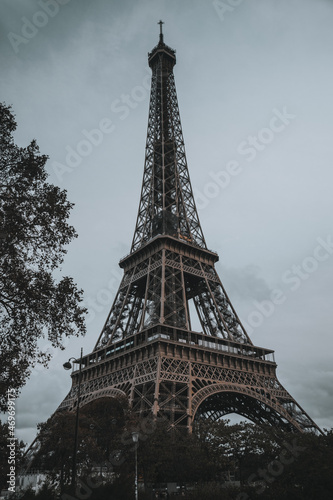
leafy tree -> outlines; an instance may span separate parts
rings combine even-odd
[[[75,414],[67,411],[59,411],[53,415],[44,423],[38,425],[39,430],[39,434],[38,438],[40,447],[29,465],[30,468],[49,472],[50,485],[59,484],[62,490],[64,484],[70,483],[71,477],[74,444],[75,422]]]
[[[277,500],[283,498],[287,500],[314,500],[331,497],[333,489],[333,478],[332,474],[333,454],[333,429],[319,436],[312,433],[299,434],[291,439],[286,437],[283,444],[293,451],[289,455],[289,464],[281,468],[281,473],[276,475],[271,482],[265,483],[265,491],[257,497],[263,500]]]
[[[278,458],[283,448],[284,441],[291,442],[295,439],[295,434],[281,428],[265,425],[256,425],[252,423],[242,422],[230,426],[229,420],[221,420],[214,422],[207,419],[203,419],[197,423],[195,431],[199,439],[205,441],[210,452],[214,454],[214,462],[220,464],[219,480],[223,479],[227,481],[232,478],[244,484],[248,484],[248,478],[255,476],[258,481],[262,480],[261,476],[257,474],[258,470],[267,468],[269,464]]]
[[[103,478],[109,483],[91,488],[91,499],[113,498],[118,499],[133,498],[134,470],[134,450],[131,435],[132,430],[140,430],[139,445],[137,451],[139,479],[144,481],[147,488],[144,494],[140,493],[139,498],[152,498],[148,484],[174,482],[192,484],[192,491],[188,491],[186,498],[194,500],[204,498],[234,500],[312,500],[331,497],[333,486],[332,468],[333,458],[333,430],[318,436],[311,433],[292,433],[282,429],[242,422],[233,426],[223,420],[216,422],[205,420],[199,421],[191,435],[178,430],[168,431],[168,422],[159,419],[155,422],[150,419],[137,420],[128,410],[124,412],[115,400],[101,399],[83,407],[80,422],[78,458],[78,468],[82,482],[89,485],[88,472],[96,469],[96,465],[103,466],[112,450],[122,450],[119,465],[112,468],[113,474]],[[45,465],[50,465],[50,459],[57,457],[54,468],[59,471],[62,463],[66,463],[68,482],[70,477],[74,430],[74,414],[60,413],[54,415],[58,420],[58,430],[52,429],[44,443]],[[230,482],[230,476],[240,482]]]
[[[120,398],[100,398],[80,408],[79,419],[77,453],[76,457],[78,478],[83,481],[93,473],[99,474],[103,473],[110,474],[114,469],[119,470],[118,464],[123,465],[124,457],[118,458],[118,454],[122,452],[124,446],[122,437],[127,420],[126,415],[126,407],[127,403]],[[71,483],[74,446],[75,424],[76,416],[75,412],[62,410],[55,413],[44,423],[38,424],[39,432],[38,438],[39,448],[30,466],[34,469],[42,470],[47,473],[50,485],[59,486],[61,491]]]
[[[141,441],[138,450],[138,464],[140,475],[143,476],[145,484],[154,483],[164,483],[169,482],[190,483],[201,481],[215,480],[219,473],[222,464],[216,461],[216,454],[208,441],[198,437],[195,433],[189,434],[184,430],[173,429],[173,431],[168,431],[169,426],[169,422],[161,419],[156,422],[154,432],[147,436],[147,439]]]
[[[19,498],[21,500],[35,500],[33,499],[42,500],[58,500],[59,498],[54,489],[48,483],[44,483],[40,489],[36,492],[31,488],[29,489],[24,491],[24,493],[19,493],[19,496],[15,495],[14,497],[11,497],[11,500],[15,499],[15,500]]]
[[[45,169],[47,157],[41,154],[35,140],[23,149],[14,144],[13,133],[16,128],[16,123],[10,107],[0,103],[0,284],[0,339],[1,343],[0,360],[1,371],[0,388],[0,409],[6,409],[6,392],[8,388],[19,390],[24,384],[32,369],[37,362],[47,365],[50,355],[42,351],[38,345],[38,340],[46,337],[54,348],[64,348],[63,343],[65,337],[85,333],[84,315],[86,311],[80,304],[82,300],[82,293],[70,277],[64,277],[57,283],[51,274],[62,264],[66,251],[65,247],[76,235],[74,228],[66,223],[73,205],[68,201],[66,191],[47,183],[47,173]]]

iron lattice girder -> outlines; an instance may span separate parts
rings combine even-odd
[[[218,392],[209,397],[203,402],[198,411],[199,417],[207,417],[215,421],[231,413],[236,413],[252,420],[259,424],[269,424],[277,426],[281,426],[281,418],[277,412],[261,401],[250,396],[236,393],[231,391],[229,392]]]
[[[252,344],[241,323],[225,291],[214,266],[218,255],[205,249],[197,248],[185,241],[164,235],[156,237],[144,246],[121,261],[120,265],[124,268],[124,275],[114,302],[95,349],[113,343],[154,324],[164,324],[184,328],[191,330],[190,303],[192,299],[204,334],[245,343]]]
[[[83,371],[83,381],[81,385],[81,404],[88,403],[98,390],[105,395],[119,391],[130,399],[134,410],[145,416],[150,413],[163,415],[170,420],[170,426],[181,424],[190,428],[197,412],[202,413],[213,412],[215,400],[216,415],[229,414],[229,397],[222,394],[235,394],[235,402],[240,401],[236,411],[256,422],[277,423],[291,426],[300,430],[311,429],[317,431],[318,427],[314,423],[278,381],[275,373],[276,363],[264,359],[270,352],[253,347],[253,351],[244,351],[246,346],[238,344],[238,354],[232,352],[236,345],[229,346],[230,352],[217,352],[201,344],[189,340],[185,345],[181,340],[182,330],[178,330],[177,338],[178,342],[167,337],[166,333],[148,336],[144,353],[142,348],[134,343],[135,335],[129,343],[128,351],[122,354],[113,353],[113,361],[109,360],[107,354],[104,360],[105,369],[101,367],[102,360],[95,365],[95,370],[109,371],[101,376],[93,377],[91,358],[86,358],[87,367]],[[61,407],[71,407],[76,400],[76,384]],[[171,341],[175,349],[170,355],[164,355],[169,351]],[[248,413],[244,412],[244,401],[248,403]],[[208,359],[198,363],[197,358]],[[212,356],[207,356],[208,350]],[[240,355],[242,349],[244,354]]]

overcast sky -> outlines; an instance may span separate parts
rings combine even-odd
[[[163,18],[165,42],[177,51],[177,64],[174,70],[189,168],[203,230],[209,248],[218,252],[220,258],[217,269],[234,306],[255,344],[275,350],[278,379],[320,427],[333,428],[333,302],[333,229],[332,225],[333,145],[333,0],[227,0],[221,2],[186,0],[26,0],[0,0],[1,47],[1,100],[12,105],[18,124],[15,140],[22,147],[35,137],[42,153],[50,156],[47,165],[50,181],[67,190],[69,200],[75,203],[71,219],[80,236],[70,245],[61,273],[72,277],[84,291],[89,310],[87,337],[67,341],[65,352],[55,352],[49,369],[35,369],[17,403],[17,435],[29,443],[35,436],[37,422],[46,421],[70,390],[70,376],[61,366],[70,356],[79,356],[80,346],[86,354],[92,350],[99,335],[121,278],[118,261],[129,252],[135,224],[142,180],[149,99],[149,73],[147,54],[158,42],[158,20]]]

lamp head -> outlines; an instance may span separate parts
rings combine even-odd
[[[139,439],[139,433],[137,432],[132,432],[132,438],[134,443],[137,443]]]

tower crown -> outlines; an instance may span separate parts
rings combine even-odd
[[[165,24],[161,21],[159,21],[160,29],[160,37],[158,45],[154,47],[152,51],[148,55],[148,62],[150,67],[153,68],[154,64],[162,57],[172,65],[171,68],[176,64],[176,60],[175,51],[164,43],[164,38],[162,30],[162,24]]]

